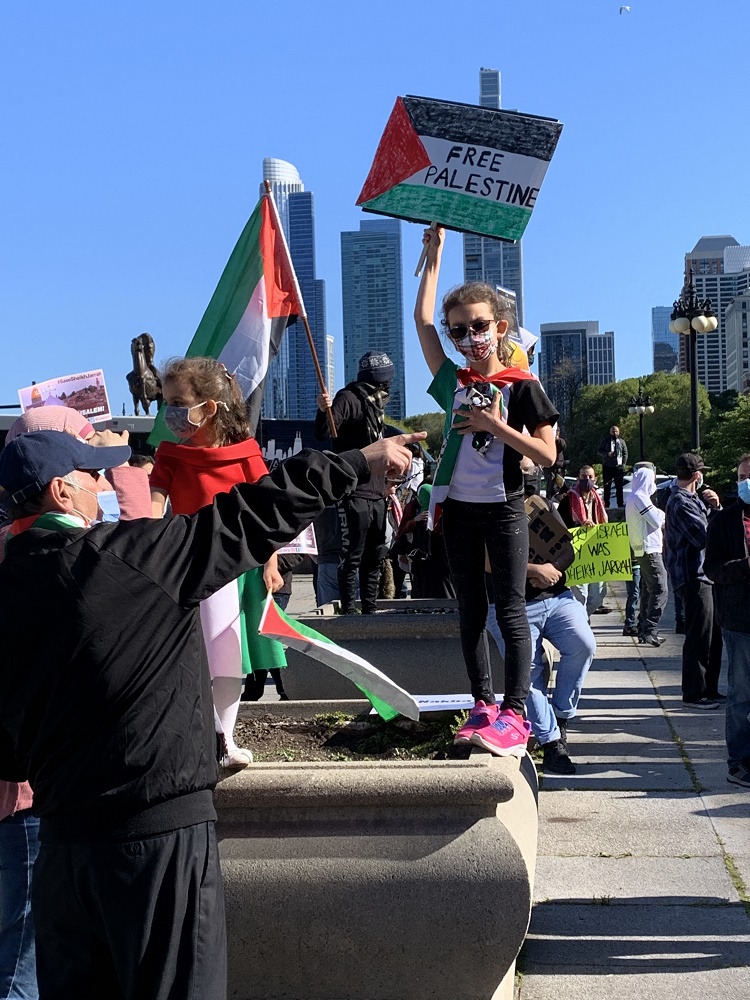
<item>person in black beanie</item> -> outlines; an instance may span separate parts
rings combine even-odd
[[[356,614],[356,592],[359,579],[362,614],[370,614],[375,612],[381,563],[387,554],[386,537],[386,500],[370,483],[360,486],[338,505],[341,547],[338,575],[342,614]],[[359,359],[357,378],[337,393],[332,402],[328,392],[323,392],[317,398],[319,409],[313,426],[316,440],[325,441],[330,435],[326,409],[331,408],[337,435],[332,441],[331,450],[338,454],[353,448],[361,448],[383,437],[385,407],[389,397],[389,387],[395,375],[395,367],[384,351],[370,350]]]

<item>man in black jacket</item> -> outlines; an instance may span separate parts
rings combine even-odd
[[[381,565],[387,554],[386,537],[386,500],[369,484],[362,484],[338,504],[341,551],[338,572],[341,609],[344,614],[355,614],[356,590],[359,579],[362,614],[375,613]],[[333,452],[340,453],[352,448],[361,448],[383,437],[384,413],[389,396],[389,386],[395,375],[395,368],[387,354],[381,351],[369,351],[360,359],[357,379],[338,392],[332,402],[327,392],[318,396],[318,410],[313,430],[317,440],[327,440],[330,432],[326,411],[331,408],[337,435],[332,442]]]
[[[613,481],[615,486],[617,506],[624,507],[624,474],[628,459],[628,451],[626,443],[620,434],[620,428],[614,424],[610,429],[609,434],[602,439],[597,450],[598,455],[602,458],[604,502],[605,508],[610,506],[611,491]]]
[[[750,453],[741,456],[738,466],[738,502],[716,514],[709,523],[704,564],[705,573],[714,581],[715,610],[721,627],[728,658],[728,685],[726,707],[726,738],[728,758],[727,781],[750,788]]]
[[[264,564],[274,551],[297,535],[321,510],[372,478],[405,474],[412,456],[404,445],[425,435],[407,435],[339,456],[303,451],[255,484],[239,484],[193,516],[97,524],[99,493],[107,484],[96,470],[121,464],[129,458],[130,448],[93,448],[62,432],[44,431],[19,437],[0,453],[0,484],[9,499],[13,533],[0,566],[0,632],[5,647],[0,682],[0,779],[31,782],[42,844],[34,875],[32,902],[36,923],[38,980],[41,1000],[189,1000],[224,1000],[226,993],[225,922],[212,793],[217,778],[212,698],[199,612],[200,601],[251,568]]]

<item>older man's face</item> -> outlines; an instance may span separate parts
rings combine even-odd
[[[97,520],[100,516],[97,493],[112,489],[104,476],[97,472],[76,470],[71,474],[77,485],[66,484],[73,507],[89,521]]]

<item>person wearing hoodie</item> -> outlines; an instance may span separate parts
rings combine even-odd
[[[360,486],[338,505],[341,550],[338,573],[341,610],[344,614],[356,614],[357,581],[359,581],[362,614],[375,613],[382,562],[387,555],[386,536],[386,500],[370,483]],[[318,407],[313,432],[316,439],[322,441],[330,436],[327,413],[330,408],[338,436],[332,439],[331,450],[338,454],[353,448],[361,448],[383,437],[385,412],[391,382],[395,376],[395,368],[388,355],[382,351],[370,350],[359,359],[357,378],[338,391],[332,401],[327,391],[317,397]]]
[[[728,765],[727,781],[745,787],[750,786],[750,452],[740,456],[737,472],[738,484],[738,502],[717,513],[708,526],[704,566],[707,575],[714,582],[715,610],[721,627],[728,660],[728,678],[726,702],[726,738]]]
[[[655,467],[650,463],[638,463],[635,467],[631,484],[631,491],[625,505],[625,512],[630,544],[640,569],[640,596],[638,620],[638,641],[658,648],[665,640],[658,633],[658,626],[668,599],[668,578],[663,559],[663,530],[665,515],[651,500],[655,490]]]

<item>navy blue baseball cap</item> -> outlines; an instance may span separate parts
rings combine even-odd
[[[88,471],[112,468],[124,464],[131,456],[130,446],[94,447],[66,432],[49,430],[22,434],[6,445],[0,454],[0,485],[7,493],[12,504],[18,504],[41,492],[54,478],[64,476],[77,469]]]

